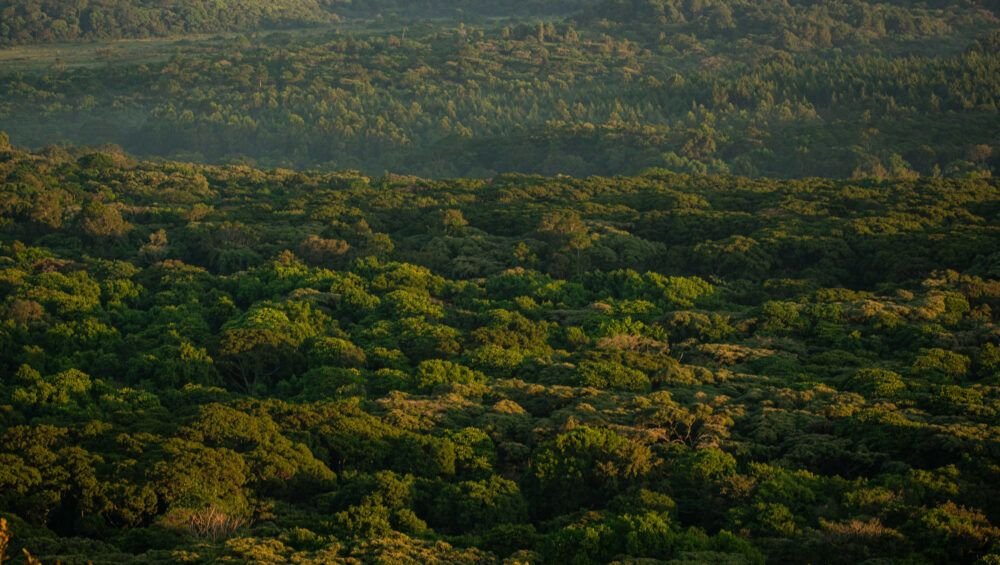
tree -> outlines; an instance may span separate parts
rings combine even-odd
[[[588,361],[581,362],[578,368],[579,384],[585,386],[600,388],[635,391],[644,391],[650,388],[650,379],[641,371],[627,367],[613,361]]]
[[[486,378],[484,374],[454,362],[435,359],[420,362],[413,377],[413,385],[417,390],[428,391],[440,386],[445,386],[453,384],[468,384],[485,382]]]
[[[914,360],[911,369],[914,372],[932,379],[960,379],[968,373],[971,363],[969,358],[958,353],[940,348],[924,349]]]
[[[460,210],[456,209],[447,209],[441,212],[441,224],[446,234],[451,235],[459,235],[462,229],[469,224]]]
[[[11,540],[12,536],[7,520],[4,518],[0,518],[0,565],[6,560],[6,552]]]
[[[59,229],[62,225],[65,212],[62,195],[57,191],[44,191],[37,196],[30,212],[30,217],[32,221],[52,229]]]
[[[477,481],[464,481],[454,485],[446,485],[435,498],[432,524],[453,532],[467,531],[471,527],[478,531],[482,531],[504,524],[516,524],[524,522],[527,518],[527,506],[515,482],[493,475],[489,479]]]
[[[310,235],[299,245],[298,253],[304,260],[313,265],[320,266],[325,266],[333,264],[344,256],[350,251],[351,247],[346,241],[337,239],[325,239],[314,235]]]
[[[209,448],[195,443],[177,439],[169,439],[161,447],[164,459],[152,465],[149,471],[151,481],[161,504],[169,509],[160,519],[161,523],[168,528],[189,529],[212,536],[229,534],[249,519],[251,510],[245,489],[248,479],[248,466],[237,453],[225,448]]]
[[[563,210],[549,213],[542,217],[537,228],[537,232],[540,238],[548,244],[552,257],[554,274],[566,275],[569,271],[559,266],[563,261],[568,266],[571,262],[575,262],[577,275],[582,273],[583,265],[582,252],[593,244],[588,228],[576,211]]]
[[[85,234],[94,238],[120,238],[132,229],[132,225],[124,220],[118,207],[92,200],[84,205],[81,215],[80,226]]]
[[[139,251],[140,256],[144,258],[148,261],[153,262],[163,259],[169,251],[169,245],[166,230],[160,229],[149,235],[148,242],[141,247]]]
[[[363,367],[366,363],[366,355],[364,350],[345,339],[330,337],[321,337],[313,341],[308,354],[310,362],[315,365],[326,365],[342,367]]]
[[[652,469],[653,457],[648,447],[609,430],[581,426],[557,436],[538,450],[533,457],[527,480],[530,490],[530,500],[534,501],[533,512],[541,516],[552,516],[584,508],[602,507],[615,495],[638,483]]]
[[[848,389],[876,398],[893,398],[906,389],[905,383],[900,375],[892,371],[876,368],[867,368],[856,371],[846,383]]]
[[[252,393],[260,386],[267,386],[280,379],[289,377],[293,374],[301,359],[296,345],[291,337],[276,330],[251,328],[225,330],[219,343],[217,360],[221,371],[228,377],[230,382],[245,392]]]

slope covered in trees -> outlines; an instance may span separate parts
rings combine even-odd
[[[243,31],[266,28],[312,25],[334,21],[336,17],[326,9],[322,0],[218,0],[211,1],[189,0],[152,1],[144,0],[0,0],[0,45],[40,42],[132,38],[227,31]]]
[[[946,563],[996,562],[1000,532],[1000,345],[1000,186],[992,179],[768,180],[649,171],[636,177],[586,178],[499,175],[489,180],[451,180],[141,162],[117,151],[19,150],[0,138],[0,518],[0,551],[13,555],[25,547],[44,561],[92,559],[96,562],[245,562],[598,563],[644,559],[705,563],[856,563],[868,560]]]
[[[1000,7],[996,0],[168,0],[0,0],[0,131],[0,177],[0,562],[53,563],[783,563],[1000,563],[1000,84]]]
[[[182,43],[152,62],[117,62],[113,45],[99,63],[76,68],[56,59],[47,67],[0,66],[0,125],[22,144],[34,147],[65,141],[79,144],[116,143],[136,154],[215,163],[234,162],[326,170],[359,169],[374,176],[388,171],[440,178],[458,176],[488,177],[505,171],[582,175],[634,174],[649,166],[694,173],[710,172],[775,177],[906,177],[991,174],[1000,158],[997,123],[1000,92],[1000,37],[996,15],[989,4],[970,2],[913,3],[848,0],[818,3],[718,1],[690,2],[637,1],[584,5],[572,17],[546,20],[385,22],[376,28],[334,28],[325,33],[244,36]]]
[[[589,5],[588,0],[425,0],[420,2],[393,0],[241,0],[76,0],[0,0],[0,46],[38,43],[174,36],[187,34],[240,31],[247,32],[295,27],[312,27],[339,21],[344,16],[352,20],[380,20],[400,21],[411,18],[483,18],[570,15]]]

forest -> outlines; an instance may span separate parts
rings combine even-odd
[[[393,19],[302,31],[222,35],[170,44],[148,61],[123,57],[124,43],[110,42],[87,64],[69,64],[58,50],[38,63],[0,65],[0,126],[22,145],[35,148],[65,142],[81,145],[117,144],[134,155],[196,162],[335,171],[352,168],[377,177],[387,171],[431,178],[484,177],[510,172],[573,176],[635,174],[654,166],[681,172],[773,177],[961,177],[993,171],[1000,159],[997,112],[1000,105],[1000,19],[986,4],[955,1],[918,7],[905,2],[875,3],[857,0],[789,5],[783,1],[702,0],[697,2],[603,0],[564,17],[449,20]]]
[[[1000,4],[995,0],[0,0],[0,565],[222,563],[543,565],[1000,564]]]
[[[509,173],[486,180],[431,180],[396,174],[316,173],[136,160],[114,148],[27,152],[0,140],[0,372],[0,508],[6,520],[8,555],[25,548],[42,562],[477,563],[635,563],[811,563],[820,554],[827,563],[996,563],[1000,556],[1000,345],[1000,187],[995,179],[787,180],[691,175],[652,168],[635,177],[545,177]]]
[[[190,33],[247,30],[278,27],[301,26],[331,21],[336,15],[324,9],[319,0],[220,0],[213,2],[190,0],[173,0],[165,2],[124,0],[0,0],[0,44],[8,44],[149,37]]]

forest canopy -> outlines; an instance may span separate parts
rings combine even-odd
[[[151,1],[139,0],[84,0],[72,2],[61,0],[1,0],[0,5],[0,44],[129,38],[245,30],[310,25],[334,21],[337,17],[326,9],[323,0],[218,0],[211,2],[192,0]]]
[[[1000,564],[1000,4],[994,0],[0,0],[0,565],[181,563],[452,564]]]
[[[586,178],[500,175],[492,179],[438,181],[406,176],[300,172],[139,161],[115,149],[24,151],[4,144],[0,152],[0,462],[0,515],[6,518],[11,551],[26,548],[45,562],[85,557],[96,562],[557,562],[596,563],[649,559],[667,562],[808,563],[821,553],[834,563],[905,559],[913,562],[990,563],[998,556],[1000,361],[996,312],[1000,311],[1000,187],[995,179],[769,180],[650,171],[638,176]]]
[[[20,144],[33,147],[65,142],[83,145],[114,143],[135,154],[189,161],[335,170],[356,169],[373,176],[388,171],[434,178],[489,177],[502,172],[585,175],[637,174],[649,166],[690,173],[777,177],[957,177],[991,173],[1000,159],[996,122],[1000,88],[1000,34],[994,6],[975,2],[922,4],[852,0],[791,4],[775,1],[623,2],[608,0],[556,16],[535,19],[526,5],[509,18],[490,18],[470,7],[459,19],[348,19],[349,25],[270,33],[257,32],[153,44],[110,42],[83,59],[60,47],[13,48],[9,66],[0,65],[0,125]],[[252,18],[254,10],[226,11]]]

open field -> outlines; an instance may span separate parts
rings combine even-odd
[[[173,38],[159,38],[120,40],[105,42],[68,43],[35,45],[23,45],[0,49],[0,66],[7,70],[14,69],[29,71],[65,68],[98,67],[113,63],[137,64],[158,62],[167,60],[171,54],[183,50],[196,41],[208,41],[219,34]]]

